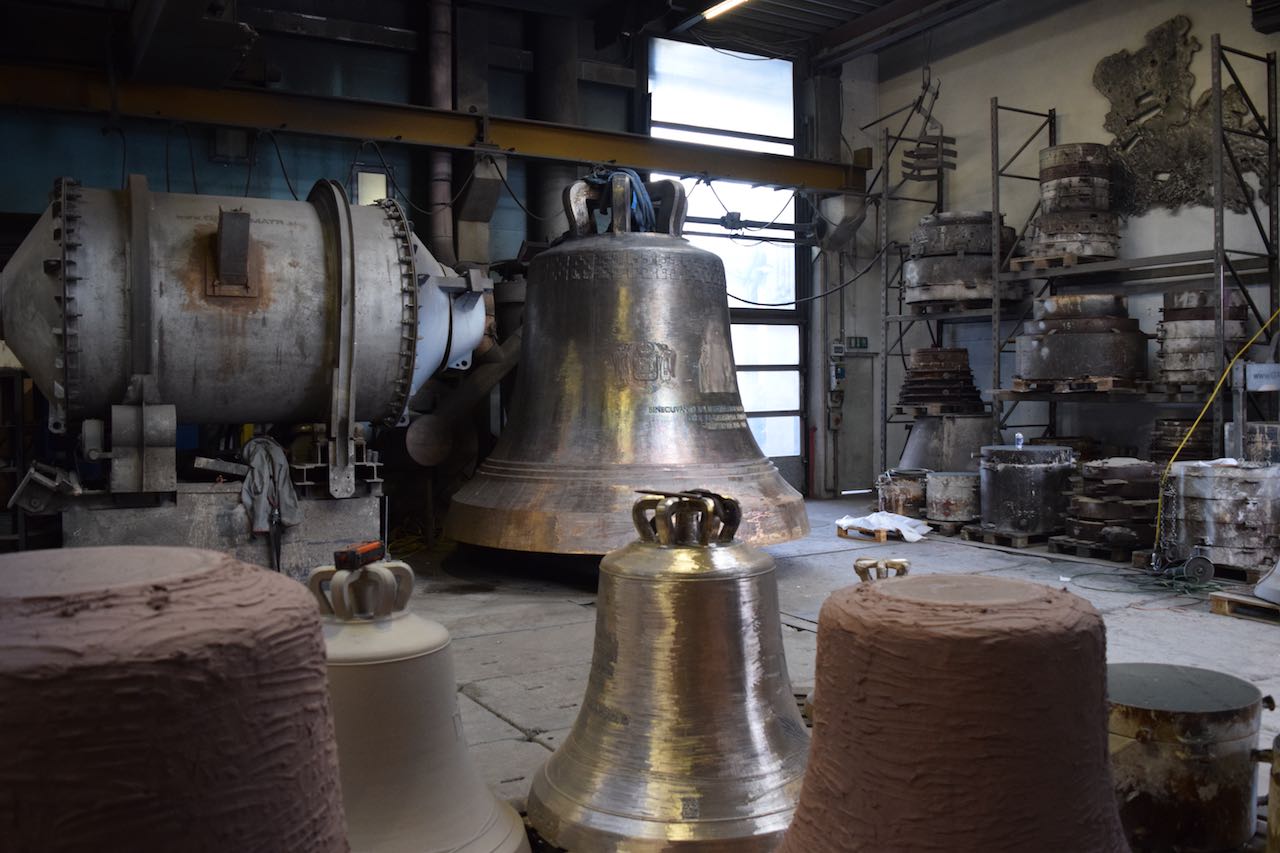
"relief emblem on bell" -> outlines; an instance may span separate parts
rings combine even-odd
[[[630,386],[642,388],[659,385],[669,384],[676,378],[676,352],[667,345],[650,341],[638,341],[627,343],[619,343],[613,348],[612,359],[613,366],[619,381]]]
[[[802,498],[758,447],[742,405],[731,344],[728,298],[722,260],[680,237],[685,205],[684,188],[671,180],[642,185],[656,209],[654,230],[632,231],[630,216],[615,217],[608,232],[597,233],[595,209],[610,206],[625,209],[635,197],[628,179],[614,175],[610,187],[580,181],[565,191],[571,234],[531,260],[519,373],[509,416],[494,450],[452,499],[445,532],[459,542],[511,550],[572,554],[602,554],[627,543],[633,534],[627,519],[635,492],[660,482],[673,489],[708,488],[737,497],[742,507],[740,538],[757,545],[778,543],[807,535],[809,527]]]

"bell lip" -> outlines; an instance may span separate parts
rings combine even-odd
[[[468,484],[454,496],[445,524],[445,535],[454,541],[470,545],[517,552],[593,556],[604,556],[637,540],[631,517],[630,491],[625,506],[608,507],[598,512],[566,514],[555,508],[531,509],[522,505],[499,506],[468,502]],[[803,498],[797,491],[774,498],[755,493],[742,497],[742,490],[729,489],[719,491],[739,498],[743,505],[744,517],[735,537],[735,543],[761,548],[803,538],[812,532]],[[570,514],[591,523],[591,530],[577,535],[561,533]]]
[[[451,647],[452,638],[447,629],[439,623],[408,611],[401,611],[379,619],[359,620],[345,620],[330,616],[322,616],[321,622],[326,651],[326,666],[359,666],[396,663],[437,654]]]
[[[708,820],[663,821],[599,809],[570,797],[557,789],[547,776],[545,763],[536,773],[528,795],[526,812],[530,826],[543,842],[568,849],[624,849],[638,853],[659,853],[670,850],[674,840],[665,831],[660,834],[639,833],[635,830],[661,830],[668,827],[679,826],[720,829],[719,833],[682,841],[680,847],[696,850],[699,844],[714,845],[736,844],[745,853],[764,853],[775,850],[793,819],[796,805],[763,813]],[[746,826],[770,819],[778,821],[779,826],[766,832],[752,833],[734,832],[731,827]],[[551,807],[549,800],[558,800],[578,808],[577,819],[571,818]],[[554,818],[559,831],[552,833],[540,825],[539,812]],[[617,826],[608,828],[598,826],[589,821],[593,817],[607,820]],[[792,781],[798,789],[802,776]],[[615,846],[624,842],[625,848]]]

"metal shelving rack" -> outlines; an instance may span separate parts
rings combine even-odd
[[[1212,249],[1091,263],[1049,270],[1008,271],[1009,259],[993,249],[993,274],[999,282],[1042,281],[1032,297],[1068,290],[1072,292],[1112,292],[1123,283],[1125,294],[1168,291],[1209,277],[1214,294],[1219,374],[1227,368],[1224,309],[1230,285],[1242,292],[1253,317],[1260,326],[1280,304],[1280,265],[1277,252],[1280,243],[1280,162],[1277,158],[1277,61],[1275,51],[1262,56],[1223,46],[1215,33],[1211,49],[1213,119],[1214,237]],[[1028,299],[1010,335],[1002,335],[1002,312],[991,311],[993,428],[996,441],[1018,402],[1048,402],[1050,428],[1056,427],[1058,403],[1133,402],[1166,404],[1203,405],[1206,394],[1108,392],[1080,393],[1018,392],[1001,388],[1000,357],[1033,310],[1034,298]],[[1227,172],[1243,188],[1247,186],[1230,140],[1231,135],[1248,137],[1267,142],[1267,165],[1261,183],[1267,191],[1268,222],[1265,228],[1254,204],[1249,206],[1266,252],[1235,249],[1225,246],[1225,209]],[[1016,159],[1047,127],[1050,145],[1056,144],[1054,111],[1038,112],[1001,105],[991,98],[992,167],[992,229],[998,247],[1001,178],[1039,180],[1007,171]],[[1002,165],[999,142],[999,117],[1004,111],[1040,117],[1044,120],[1008,161]],[[1260,131],[1255,132],[1224,126],[1223,68],[1237,86]],[[1260,112],[1231,64],[1230,55],[1266,65],[1266,115]],[[1214,405],[1213,433],[1214,453],[1222,455],[1225,401],[1220,395]],[[1270,307],[1264,316],[1248,294],[1248,284],[1267,283]],[[1019,235],[1020,241],[1039,210],[1038,201]]]
[[[879,197],[878,233],[877,241],[880,249],[881,291],[881,345],[879,399],[881,429],[878,439],[877,456],[881,471],[888,470],[888,431],[891,425],[910,425],[915,419],[897,420],[890,412],[888,380],[890,358],[905,358],[905,340],[912,326],[923,321],[935,345],[941,341],[943,322],[961,320],[961,314],[971,322],[980,312],[956,312],[943,315],[904,314],[904,287],[903,274],[907,245],[889,241],[890,202],[907,202],[928,206],[927,215],[944,210],[945,169],[938,167],[933,198],[901,195],[892,187],[888,178],[890,159],[898,143],[915,143],[919,138],[893,133],[884,128],[880,141],[881,183]],[[896,339],[890,342],[891,330],[896,326]],[[890,314],[891,307],[896,305],[896,313]]]

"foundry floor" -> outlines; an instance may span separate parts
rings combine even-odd
[[[576,561],[563,565],[500,552],[450,551],[447,547],[406,556],[420,576],[415,611],[443,623],[451,633],[461,712],[473,756],[482,774],[500,795],[522,807],[532,773],[561,741],[574,721],[586,682],[592,653],[595,581],[592,563]],[[848,501],[811,501],[807,504],[813,532],[807,538],[767,549],[775,556],[787,660],[794,689],[806,693],[813,683],[817,615],[822,601],[832,590],[855,582],[853,554],[909,557],[913,573],[974,573],[1022,579],[1066,588],[1090,600],[1105,617],[1110,661],[1161,661],[1218,669],[1249,680],[1267,694],[1280,697],[1280,626],[1211,614],[1207,602],[1134,586],[1116,564],[1050,554],[1043,549],[1003,549],[936,535],[914,544],[855,541],[836,537],[833,521],[847,513],[865,511],[865,504]],[[1263,712],[1263,741],[1267,746],[1280,728],[1280,712]]]

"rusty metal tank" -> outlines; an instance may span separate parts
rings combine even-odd
[[[723,265],[718,257],[680,238],[682,212],[660,232],[632,232],[617,216],[609,233],[594,234],[594,220],[531,262],[520,367],[511,414],[495,449],[453,499],[445,529],[456,541],[520,551],[601,554],[626,543],[632,535],[628,519],[635,492],[659,485],[675,490],[703,487],[734,495],[742,505],[741,538],[760,545],[803,537],[810,530],[802,499],[760,449],[747,422],[737,384]],[[566,196],[571,221],[588,223],[572,186]],[[682,204],[682,187],[670,191]]]
[[[1254,836],[1256,824],[1256,771],[1252,751],[1257,745],[1264,697],[1254,685],[1225,673],[1193,667],[1158,663],[1116,663],[1108,666],[1110,754],[1117,801],[1126,834],[1135,853],[1176,850],[1188,853],[1216,853],[1238,850]]]
[[[924,518],[926,501],[926,478],[929,472],[923,469],[912,469],[898,468],[884,472],[875,480],[880,510],[913,518]]]
[[[71,421],[101,417],[124,398],[132,374],[153,375],[157,401],[174,404],[181,423],[300,423],[329,421],[337,370],[348,371],[354,420],[397,422],[412,391],[443,365],[467,366],[486,317],[481,293],[462,294],[468,282],[438,264],[412,234],[403,211],[393,200],[372,206],[350,205],[339,183],[319,181],[305,201],[151,192],[143,176],[131,176],[126,190],[90,189],[64,178],[56,184],[51,204],[0,275],[0,305],[6,342],[52,404],[50,428],[61,433]]]
[[[785,659],[773,557],[733,538],[740,510],[734,500],[707,494],[645,495],[629,514],[640,539],[605,556],[601,563],[594,651],[585,695],[571,732],[534,778],[528,800],[528,822],[546,843],[578,853],[667,853],[763,853],[774,850],[791,820],[806,764],[809,739],[791,688]]]
[[[949,522],[965,522],[979,519],[981,514],[980,487],[979,473],[963,471],[959,472],[928,472],[926,479],[926,516],[930,521]]]
[[[983,528],[997,532],[1034,535],[1053,533],[1063,530],[1070,501],[1071,477],[1075,469],[1073,454],[1069,447],[1050,445],[987,445],[982,448],[980,466],[981,520]]]

